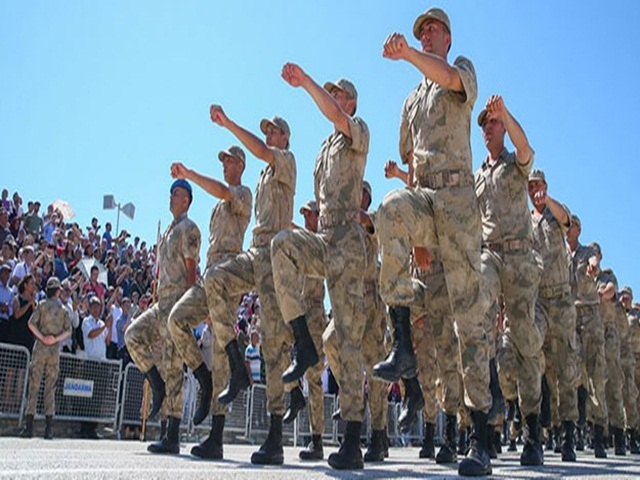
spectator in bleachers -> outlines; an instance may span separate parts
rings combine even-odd
[[[102,239],[106,241],[106,247],[109,251],[112,248],[113,238],[111,233],[112,229],[112,225],[110,222],[106,222],[105,226],[105,230],[103,234],[102,235]]]
[[[4,241],[2,245],[2,249],[0,257],[0,264],[6,264],[11,266],[12,271],[16,264],[15,253],[15,242],[11,239],[9,239]]]
[[[114,287],[110,296],[107,307],[107,311],[111,313],[111,316],[115,323],[116,328],[112,328],[110,342],[107,347],[107,359],[118,359],[118,350],[120,349],[119,336],[117,328],[117,319],[119,319],[123,313],[121,302],[123,298],[123,291],[121,287]]]
[[[9,280],[11,273],[11,267],[5,263],[0,266],[0,342],[7,342],[9,335],[10,325],[9,321],[13,313],[13,301],[14,293],[9,284]]]
[[[12,216],[13,214],[13,204],[9,198],[8,199],[9,194],[7,189],[6,188],[2,190],[2,191],[0,203],[0,207],[4,209],[7,213],[7,214]]]
[[[31,246],[24,246],[20,251],[20,260],[15,266],[11,275],[10,284],[11,287],[17,286],[19,282],[26,274],[33,273],[33,268],[35,260],[34,248]]]
[[[55,230],[57,229],[57,225],[58,219],[57,213],[52,212],[50,216],[44,221],[43,228],[43,236],[47,243],[52,244],[54,243],[53,235]]]
[[[91,296],[89,299],[89,316],[85,318],[82,324],[84,347],[85,352],[88,358],[93,359],[106,359],[107,346],[111,341],[112,316],[109,312],[106,322],[101,319],[102,303],[98,296]]]
[[[61,283],[60,301],[68,310],[73,332],[80,326],[80,318],[77,306],[76,294],[77,286],[68,279],[64,279]],[[72,334],[69,338],[65,339],[60,345],[61,351],[68,353],[75,353],[77,346],[75,335]]]
[[[25,213],[23,207],[23,201],[18,192],[16,191],[13,195],[13,200],[14,216],[22,221],[23,218]]]
[[[88,280],[82,285],[82,293],[87,294],[91,293],[99,299],[101,303],[104,301],[105,291],[105,286],[98,281],[99,271],[99,266],[93,265],[90,269],[90,276]]]
[[[121,313],[117,318],[116,324],[117,340],[117,354],[116,358],[121,359],[123,363],[123,368],[132,361],[127,349],[124,335],[126,330],[132,322],[132,300],[128,297],[123,297],[121,303]]]
[[[24,228],[28,234],[30,234],[35,238],[39,238],[41,234],[43,225],[43,221],[39,214],[40,204],[38,201],[34,202],[28,201],[28,210],[25,216],[24,221]]]
[[[4,243],[4,241],[10,238],[15,238],[11,234],[9,227],[9,216],[8,211],[4,208],[0,206],[0,244]]]
[[[18,294],[13,297],[12,312],[9,322],[10,326],[9,330],[8,343],[24,346],[31,352],[33,348],[35,338],[28,326],[28,322],[30,317],[37,305],[36,298],[37,289],[33,275],[27,274],[22,278],[18,284]]]

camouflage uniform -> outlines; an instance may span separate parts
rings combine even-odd
[[[335,333],[335,347],[340,356],[333,359],[327,350],[327,356],[331,370],[341,376],[341,416],[345,421],[362,422],[364,415],[362,341],[365,325],[363,310],[364,276],[366,265],[366,245],[365,233],[359,219],[363,177],[369,143],[369,134],[367,124],[357,116],[349,119],[351,138],[336,130],[323,143],[317,158],[314,171],[314,184],[315,196],[319,206],[318,233],[303,230],[283,231],[272,241],[272,255],[274,266],[274,279],[279,302],[284,318],[289,321],[306,314],[306,307],[299,288],[304,275],[326,278],[333,313]],[[324,341],[333,336],[328,327],[323,336]]]
[[[583,380],[583,384],[588,388],[590,397],[589,408],[595,424],[605,427],[608,423],[608,417],[605,392],[606,372],[606,364],[604,348],[604,326],[599,310],[599,297],[596,286],[595,280],[587,275],[587,267],[590,259],[596,255],[595,249],[579,244],[571,259],[571,269],[572,291],[574,295],[577,317],[576,323],[581,345],[582,355]]]
[[[223,348],[235,338],[236,311],[239,296],[251,290],[256,290],[260,299],[261,311],[261,341],[265,363],[268,412],[282,416],[285,411],[284,388],[281,376],[288,365],[292,334],[290,329],[284,322],[275,296],[270,249],[270,242],[279,231],[290,228],[293,216],[293,199],[296,181],[296,165],[293,152],[270,147],[275,161],[262,170],[255,193],[255,224],[251,246],[248,251],[243,252],[221,263],[214,269],[207,270],[204,280],[208,305],[217,343]]]
[[[372,430],[386,430],[388,409],[387,404],[387,384],[373,379],[372,372],[373,366],[386,355],[385,343],[386,323],[386,313],[384,304],[379,296],[378,283],[379,271],[377,259],[378,249],[376,234],[366,233],[366,269],[364,275],[364,291],[362,313],[365,323],[361,346],[363,362],[367,380],[370,421]],[[339,348],[336,332],[335,320],[332,320],[325,334],[325,348],[330,365],[337,365],[339,369],[332,371],[339,385],[344,383],[340,360],[342,353]],[[375,217],[373,213],[370,215],[373,221]]]
[[[635,306],[627,312],[627,318],[629,327],[627,337],[627,345],[634,362],[634,374],[632,378],[635,383],[635,387],[636,398],[640,398],[638,394],[640,390],[640,308]],[[629,408],[627,412],[627,421],[630,428],[640,429],[640,405],[636,400],[630,405],[636,408]],[[633,387],[630,386],[628,390],[633,391]],[[627,364],[632,363],[628,360]],[[625,378],[629,379],[630,375]]]
[[[472,63],[464,57],[458,57],[454,62],[464,88],[464,93],[448,91],[434,82],[425,78],[406,100],[403,107],[400,129],[400,154],[403,161],[412,161],[417,188],[396,190],[385,197],[379,211],[378,230],[382,261],[380,277],[381,296],[388,306],[410,306],[415,303],[414,293],[416,280],[411,278],[410,252],[414,246],[423,246],[430,250],[440,247],[446,283],[453,313],[458,325],[459,342],[465,390],[465,403],[474,410],[488,412],[492,402],[489,386],[489,342],[481,319],[488,303],[482,292],[480,276],[481,226],[471,171],[470,115],[477,96],[476,74]]]
[[[618,315],[616,311],[618,304],[616,296],[611,301],[601,298],[599,308],[604,327],[604,349],[606,364],[606,379],[605,392],[609,421],[614,428],[624,428],[625,423],[624,414],[624,406],[622,394],[624,379],[620,359],[620,349],[621,343],[619,329],[627,326],[617,324]],[[614,273],[611,269],[604,269],[597,275],[596,284],[598,288],[603,287],[609,283],[613,283],[617,293],[618,289],[618,283]],[[626,328],[624,334],[626,335]]]
[[[510,320],[502,335],[502,345],[504,349],[513,351],[513,366],[498,362],[498,369],[508,368],[516,378],[522,416],[526,417],[532,413],[539,413],[541,398],[541,373],[542,336],[534,321],[535,304],[541,274],[537,256],[532,249],[532,227],[527,201],[527,184],[533,161],[533,155],[526,165],[519,164],[515,154],[503,149],[493,166],[487,159],[475,174],[475,188],[482,215],[483,231],[482,276],[489,298],[496,299],[501,293],[504,300],[505,316]],[[486,320],[487,325],[493,324],[494,316],[490,314]]]
[[[437,411],[436,402],[436,379],[440,380],[442,393],[441,406],[446,415],[456,415],[461,405],[461,398],[459,385],[458,342],[443,270],[443,265],[439,257],[438,250],[430,250],[431,260],[428,272],[415,268],[414,275],[424,285],[428,285],[428,289],[421,287],[415,298],[424,299],[412,308],[412,318],[423,320],[419,322],[414,321],[412,334],[421,382],[425,395],[425,422],[435,424]]]
[[[535,311],[535,319],[544,339],[543,350],[545,357],[546,375],[551,394],[551,419],[554,426],[563,421],[578,421],[576,389],[580,381],[579,353],[576,335],[576,312],[571,293],[570,274],[564,238],[568,227],[559,223],[546,205],[540,215],[534,210],[532,214],[534,250],[541,256],[543,265],[543,273],[539,288]],[[569,219],[572,215],[565,209]]]
[[[154,364],[152,345],[163,341],[163,359],[166,387],[166,396],[164,402],[168,416],[181,419],[183,410],[182,391],[183,378],[182,361],[168,330],[168,318],[172,308],[187,290],[187,275],[186,260],[191,259],[198,263],[201,238],[197,225],[184,214],[173,220],[163,236],[158,247],[158,265],[159,273],[157,287],[157,302],[133,321],[125,334],[126,345],[133,360],[142,372],[148,372]]]
[[[303,295],[305,303],[307,307],[307,324],[317,352],[320,354],[320,361],[308,369],[305,374],[308,385],[309,407],[309,413],[312,435],[322,435],[324,432],[324,395],[322,381],[322,376],[324,369],[324,362],[321,354],[323,341],[322,336],[327,324],[327,320],[324,305],[325,288],[324,287],[324,280],[307,276],[304,278]]]
[[[220,201],[212,211],[209,227],[209,246],[207,252],[207,270],[214,268],[223,261],[241,252],[243,240],[251,215],[252,197],[250,189],[242,185],[228,187],[233,199]],[[207,318],[209,314],[203,280],[199,280],[189,288],[173,308],[169,316],[169,329],[174,342],[183,360],[193,372],[204,360],[193,334],[193,329]],[[217,342],[213,342],[213,399],[217,398],[218,394],[225,388],[230,372],[225,352]],[[213,400],[212,405],[213,415],[225,415],[229,407]],[[237,297],[236,305],[240,302],[240,297]]]
[[[44,402],[45,416],[51,416],[55,415],[55,394],[59,371],[59,343],[48,346],[36,339],[29,368],[29,382],[27,403],[25,415],[35,415],[38,396],[43,374],[45,374]],[[48,298],[38,304],[28,322],[44,335],[58,336],[66,332],[71,332],[71,317],[70,313],[57,298]]]
[[[631,347],[630,329],[634,322],[638,323],[638,319],[632,316],[634,311],[626,312],[623,305],[617,301],[616,310],[616,324],[621,325],[620,332],[620,362],[623,378],[623,385],[622,394],[626,418],[626,424],[627,428],[638,429],[638,406],[637,402],[639,393],[636,385],[635,376],[635,359]],[[640,313],[635,310],[636,316]]]

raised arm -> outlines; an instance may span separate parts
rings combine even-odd
[[[227,129],[256,157],[270,164],[274,163],[274,157],[273,153],[263,140],[244,128],[237,124],[228,117],[220,105],[212,105],[210,108],[210,117],[213,122]]]
[[[334,124],[335,129],[345,134],[350,138],[352,137],[350,129],[350,117],[340,106],[332,95],[315,81],[299,66],[293,63],[287,63],[283,66],[282,73],[282,78],[290,85],[294,87],[302,87],[312,98],[321,112],[330,122]]]
[[[186,167],[180,162],[176,162],[171,165],[171,174],[172,178],[185,179],[195,183],[211,195],[221,200],[231,200],[232,196],[231,192],[227,186],[222,182],[211,177],[206,176]]]
[[[446,59],[432,53],[420,51],[413,47],[409,46],[406,39],[403,34],[395,32],[389,35],[385,41],[383,47],[383,57],[393,60],[405,60],[414,66],[427,78],[444,88],[457,92],[464,92],[464,87],[458,71],[448,63]]]
[[[504,126],[515,148],[515,152],[517,160],[521,165],[526,165],[530,163],[533,153],[525,132],[519,123],[512,115],[507,108],[501,95],[491,95],[487,101],[485,109],[493,116],[499,119]]]

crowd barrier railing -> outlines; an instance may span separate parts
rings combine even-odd
[[[23,414],[26,407],[28,372],[31,356],[29,350],[22,346],[0,343],[0,418],[19,419],[21,427]]]

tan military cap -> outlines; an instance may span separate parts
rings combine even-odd
[[[306,211],[315,212],[319,212],[319,209],[316,201],[314,200],[309,200],[300,208],[300,212],[302,215],[306,209]]]
[[[538,180],[542,181],[546,183],[546,179],[545,175],[543,171],[538,169],[533,169],[529,175],[528,179],[529,181]]]
[[[342,78],[334,82],[326,82],[323,88],[329,92],[336,88],[345,92],[351,97],[357,99],[357,92],[355,87],[353,83],[346,79]]]
[[[235,145],[230,147],[226,150],[220,151],[218,157],[221,162],[223,161],[226,156],[234,157],[240,160],[246,164],[245,153],[241,147]]]
[[[283,133],[287,135],[287,138],[290,138],[290,129],[288,124],[284,118],[277,116],[275,116],[271,119],[262,119],[260,123],[260,128],[262,133],[266,135],[267,131],[267,126],[271,125],[280,129]]]
[[[623,286],[620,291],[619,294],[621,295],[626,294],[633,298],[633,294],[632,289],[630,286]]]
[[[432,7],[422,14],[418,16],[414,23],[413,30],[414,35],[416,39],[420,40],[420,30],[423,23],[428,19],[432,19],[438,21],[444,25],[447,29],[450,35],[451,33],[451,27],[449,18],[447,14],[441,9],[436,7]]]
[[[56,289],[60,289],[61,287],[61,283],[60,281],[57,277],[53,276],[47,280],[46,287],[47,290]]]

